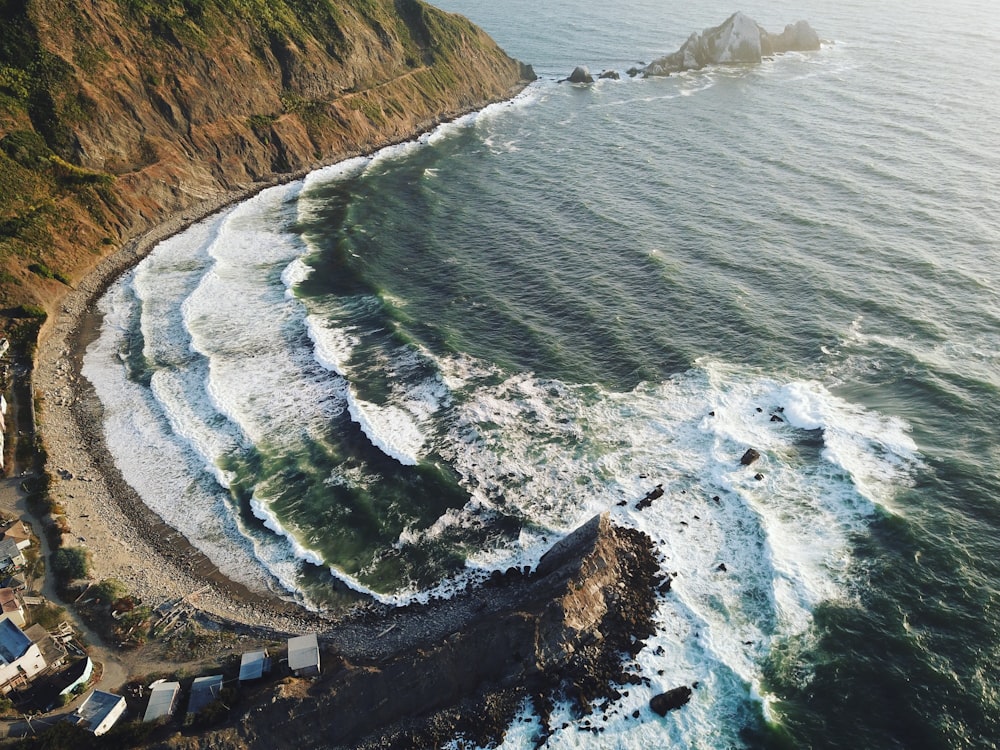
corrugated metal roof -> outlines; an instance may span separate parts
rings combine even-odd
[[[124,702],[124,697],[98,690],[94,690],[77,710],[75,714],[80,722],[85,724],[93,731],[116,707],[120,703]]]
[[[180,689],[180,684],[176,682],[166,682],[153,685],[150,695],[143,721],[148,722],[170,715],[173,711],[175,701]]]
[[[288,641],[288,666],[293,671],[319,667],[319,652],[317,635],[315,633],[291,638]]]
[[[259,679],[269,669],[270,663],[266,649],[244,653],[241,658],[239,681],[245,681]]]
[[[188,714],[196,714],[209,704],[218,698],[221,692],[223,681],[223,675],[210,675],[196,678],[192,684],[191,693],[188,706]]]

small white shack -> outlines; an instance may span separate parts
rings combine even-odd
[[[194,716],[220,697],[223,685],[223,675],[211,675],[195,678],[192,684],[187,713],[189,718]]]
[[[176,704],[181,685],[177,682],[167,682],[163,681],[151,684],[151,690],[143,722],[149,722],[171,716],[176,708]]]
[[[126,702],[124,697],[95,689],[71,716],[76,724],[96,735],[102,735],[112,728],[125,711],[126,707]]]
[[[244,653],[241,657],[239,680],[241,682],[247,682],[259,679],[265,674],[270,672],[271,663],[266,649]]]
[[[288,639],[288,666],[295,676],[305,676],[316,675],[320,673],[320,657],[317,634],[313,633]]]

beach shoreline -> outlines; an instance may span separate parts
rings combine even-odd
[[[297,172],[277,175],[239,190],[225,192],[174,213],[97,264],[63,299],[40,333],[33,375],[34,393],[39,404],[37,429],[47,452],[46,470],[51,474],[50,496],[53,503],[65,509],[65,521],[71,531],[64,538],[65,546],[81,546],[89,552],[91,578],[96,581],[111,578],[121,581],[132,595],[154,607],[163,602],[188,597],[188,603],[211,616],[245,626],[262,627],[279,632],[299,632],[331,624],[341,612],[310,612],[288,592],[255,590],[223,574],[210,559],[146,505],[136,490],[124,480],[104,441],[102,407],[90,382],[80,373],[86,351],[99,333],[103,318],[95,305],[110,286],[145,258],[160,243],[202,221],[269,188],[301,180],[314,171],[358,156],[375,154],[383,148],[412,140],[434,128],[497,102],[484,102],[478,107],[448,114],[415,130],[407,139],[373,144],[363,153],[347,153]],[[501,101],[509,101],[524,89],[522,84]]]
[[[124,480],[104,441],[102,409],[92,385],[80,374],[86,349],[98,336],[103,319],[95,305],[112,284],[142,260],[161,242],[195,224],[270,187],[304,178],[308,171],[254,184],[246,189],[221,194],[198,205],[176,213],[98,264],[60,303],[58,317],[41,333],[34,372],[34,391],[40,402],[38,426],[48,456],[46,469],[51,473],[50,499],[66,510],[65,520],[72,532],[65,544],[83,547],[89,552],[91,579],[119,579],[133,596],[154,607],[167,600],[189,597],[190,604],[216,617],[242,624],[291,632],[315,625],[316,615],[276,592],[255,591],[223,574],[205,555],[147,506],[136,490]]]

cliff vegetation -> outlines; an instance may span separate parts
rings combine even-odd
[[[9,331],[29,339],[63,294],[103,258],[166,217],[223,194],[300,174],[312,167],[404,138],[442,120],[508,95],[531,71],[505,55],[484,33],[462,17],[440,11],[418,0],[0,0],[0,289],[0,312]]]

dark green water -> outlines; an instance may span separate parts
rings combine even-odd
[[[124,473],[161,514],[201,545],[225,570],[254,585],[284,588],[320,607],[353,600],[355,588],[394,602],[444,593],[512,564],[531,564],[557,538],[599,511],[651,534],[676,582],[661,604],[659,632],[638,659],[651,684],[622,700],[599,738],[572,727],[549,738],[546,747],[644,747],[987,748],[1000,738],[998,571],[1000,374],[1000,160],[995,79],[1000,70],[1000,24],[990,6],[966,0],[940,11],[931,4],[754,3],[741,9],[772,30],[804,16],[830,43],[819,52],[657,80],[627,80],[580,88],[555,82],[578,64],[621,69],[677,48],[691,31],[721,22],[732,9],[719,7],[481,4],[455,0],[444,5],[468,15],[543,76],[525,95],[407,146],[314,175],[301,185],[276,189],[169,242],[108,295],[108,328],[86,365],[109,414],[108,435]],[[645,707],[652,692],[695,682],[700,686],[691,705],[661,721]],[[509,747],[534,747],[531,721],[510,732]],[[660,482],[666,498],[640,513],[633,503]],[[764,455],[750,472],[738,465],[748,446]],[[166,455],[171,471],[151,475]]]

